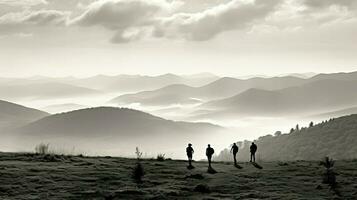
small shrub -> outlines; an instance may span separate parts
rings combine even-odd
[[[41,144],[38,144],[35,148],[35,152],[38,154],[43,154],[41,155],[49,154],[49,144],[39,143]]]
[[[138,147],[136,147],[136,152],[135,153],[137,157],[137,160],[140,160],[142,156],[143,152],[140,151]]]
[[[141,158],[143,153],[140,151],[138,147],[136,147],[136,151],[135,153],[137,157],[137,162],[134,168],[133,167],[132,178],[133,178],[135,182],[140,183],[142,183],[142,178],[145,174],[144,168],[143,167],[141,163]]]
[[[337,189],[337,184],[336,177],[337,173],[334,171],[334,167],[335,161],[332,159],[328,157],[325,157],[323,161],[320,162],[320,166],[321,165],[325,167],[325,171],[323,174],[323,180],[322,182],[329,185],[331,190],[332,190],[339,196],[340,196],[340,192]]]
[[[320,162],[320,165],[322,165],[327,169],[332,169],[334,166],[335,161],[334,160],[329,158],[330,157],[325,157],[323,161]]]
[[[136,165],[133,170],[132,174],[132,178],[138,183],[142,183],[142,179],[145,174],[144,168],[143,167],[141,163],[139,162],[137,162]]]
[[[165,161],[165,154],[160,153],[160,154],[157,155],[157,161]]]

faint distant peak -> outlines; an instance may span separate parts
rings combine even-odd
[[[217,78],[218,76],[212,73],[208,72],[201,72],[203,73],[199,73],[188,75],[183,75],[184,77],[191,78]]]
[[[236,78],[230,77],[223,77],[217,80],[210,84],[223,84],[235,82],[240,81],[242,80]]]
[[[176,78],[181,78],[181,77],[175,74],[171,73],[165,73],[167,74],[163,74],[156,77],[161,78],[173,78],[178,79]]]
[[[317,75],[319,73],[311,72],[308,72],[304,73],[291,73],[281,74],[276,77],[293,77],[305,79],[308,79]]]

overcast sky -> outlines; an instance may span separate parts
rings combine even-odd
[[[262,74],[271,75],[294,72],[329,72],[357,70],[357,0],[351,0],[166,0],[16,0],[0,0],[0,76],[27,76],[38,75],[61,76],[88,76],[98,74],[156,74],[171,73],[188,74],[200,72],[210,72],[222,75],[239,75]]]

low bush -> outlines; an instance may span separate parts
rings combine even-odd
[[[157,161],[165,161],[165,154],[161,153],[157,155]]]
[[[43,154],[41,155],[49,154],[49,144],[39,143],[41,144],[38,144],[35,148],[35,152],[38,154]]]
[[[133,169],[132,174],[132,178],[133,178],[135,182],[140,183],[142,183],[142,179],[145,174],[144,168],[143,167],[141,163],[141,158],[143,153],[140,151],[138,147],[136,147],[136,151],[135,153],[137,157],[137,161],[135,167]]]

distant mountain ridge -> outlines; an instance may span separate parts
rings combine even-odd
[[[112,76],[100,75],[92,77],[81,79],[76,80],[71,82],[73,84],[85,87],[88,87],[100,90],[108,91],[125,92],[135,92],[148,90],[152,90],[164,87],[169,85],[176,84],[186,84],[192,86],[199,86],[204,85],[219,78],[212,74],[205,73],[201,74],[185,75],[177,75],[168,73],[166,74],[155,76],[128,75],[122,75]]]
[[[35,80],[23,80],[19,81],[12,82],[14,81],[7,82],[0,85],[0,94],[1,94],[0,98],[7,99],[35,99],[44,98],[48,99],[68,97],[72,97],[85,95],[89,95],[100,94],[100,91],[95,90],[83,87],[75,86],[68,84],[64,83],[52,82],[46,82]]]
[[[306,74],[311,78],[300,78],[295,75],[289,76],[284,76],[265,78],[257,77],[246,79],[240,79],[229,77],[223,77],[219,79],[200,87],[195,87],[182,84],[175,84],[163,87],[159,89],[129,94],[122,95],[115,98],[110,101],[111,103],[124,104],[139,103],[143,105],[154,105],[159,106],[159,105],[182,104],[192,104],[199,103],[199,101],[192,101],[192,99],[197,99],[203,102],[231,97],[237,95],[250,89],[256,89],[272,91],[275,90],[281,90],[285,88],[289,88],[306,84],[318,81],[328,80],[335,81],[357,81],[357,72],[352,72],[348,73],[318,74],[313,77],[313,73]]]
[[[357,105],[357,93],[355,93],[357,85],[357,81],[325,80],[320,80],[311,82],[298,86],[290,87],[278,90],[271,91],[258,89],[250,89],[235,96],[228,98],[209,102],[200,106],[200,109],[213,111],[210,115],[239,114],[268,115],[275,115],[303,113],[308,113],[313,111],[330,110]]]
[[[181,84],[167,86],[157,90],[141,92],[133,94],[128,94],[120,96],[111,100],[111,102],[120,104],[125,103],[140,103],[144,105],[159,105],[182,104],[188,104],[197,103],[200,101],[189,101],[193,99],[201,99],[204,101],[220,98],[229,97],[251,88],[256,88],[256,87],[270,90],[283,88],[290,85],[293,86],[301,84],[304,80],[296,77],[285,77],[263,78],[255,78],[244,80],[237,79],[229,77],[224,77],[201,87],[193,87]]]

